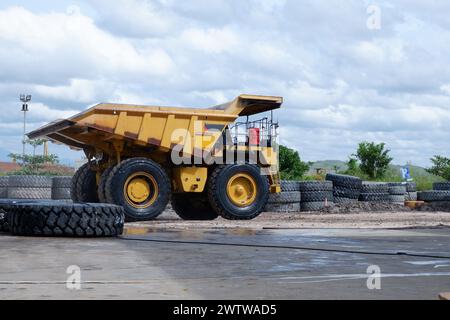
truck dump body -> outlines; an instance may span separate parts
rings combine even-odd
[[[194,144],[184,145],[187,138],[174,135],[175,130],[189,132],[192,141],[199,132],[194,127],[195,123],[202,123],[201,133],[213,129],[220,132],[241,116],[247,116],[279,108],[283,101],[280,97],[241,95],[232,102],[210,109],[201,109],[113,104],[102,103],[69,119],[54,122],[28,134],[30,139],[45,137],[53,141],[62,143],[76,149],[94,149],[108,152],[110,148],[109,142],[126,140],[136,146],[158,149],[164,152],[170,151],[174,145],[182,145],[186,153],[193,153]],[[212,134],[209,143],[203,143],[203,150],[212,147],[220,136]]]

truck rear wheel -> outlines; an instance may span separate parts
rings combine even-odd
[[[164,211],[169,201],[171,191],[170,180],[163,168],[158,164],[151,160],[144,158],[134,158],[123,161],[112,169],[106,182],[105,192],[108,203],[119,205],[124,207],[127,221],[146,221],[154,219]]]
[[[234,220],[250,220],[260,215],[267,203],[269,192],[269,183],[266,176],[261,175],[260,168],[254,165],[244,164],[234,164],[236,165],[221,166],[217,167],[212,173],[208,182],[208,197],[211,205],[217,213],[225,219]]]
[[[183,193],[179,194],[172,194],[172,199],[171,201],[173,210],[177,213],[178,216],[184,220],[203,220],[203,221],[216,219],[220,215],[211,207],[206,193]]]
[[[106,183],[109,176],[114,167],[112,166],[103,171],[103,172],[100,178],[98,189],[98,196],[100,203],[106,203],[108,202],[106,196]]]
[[[98,203],[99,201],[97,193],[97,189],[96,172],[90,168],[90,164],[87,163],[80,167],[72,178],[71,189],[71,199],[76,203]]]

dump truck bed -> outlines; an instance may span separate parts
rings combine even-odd
[[[138,146],[157,148],[167,152],[176,144],[185,144],[186,137],[177,136],[177,132],[188,132],[193,140],[198,132],[195,127],[198,123],[202,123],[201,134],[212,129],[220,132],[240,116],[247,116],[279,108],[284,100],[280,97],[274,97],[247,95],[241,95],[231,102],[220,106],[208,109],[169,107],[132,105],[101,103],[69,119],[53,122],[28,134],[29,139],[45,137],[53,141],[61,143],[77,149],[92,149],[101,150],[107,148],[109,142],[120,140],[127,140]],[[214,144],[220,135],[216,135],[211,141],[210,145]],[[190,146],[185,152],[192,152],[194,146]]]

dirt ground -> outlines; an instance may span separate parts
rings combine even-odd
[[[388,204],[384,206],[358,203],[353,205],[337,206],[323,210],[323,212],[313,213],[309,212],[299,213],[264,213],[255,219],[250,221],[230,221],[220,218],[213,221],[186,221],[180,220],[172,210],[168,209],[158,220],[150,222],[134,223],[127,224],[128,228],[136,227],[155,228],[192,229],[289,229],[316,228],[359,228],[370,229],[375,228],[379,229],[386,228],[412,228],[437,227],[450,226],[450,212],[440,211],[434,211],[430,208],[425,208],[421,211],[409,209],[403,206]]]

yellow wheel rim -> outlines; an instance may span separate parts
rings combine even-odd
[[[158,196],[158,186],[155,179],[151,174],[144,172],[139,172],[130,176],[126,181],[124,187],[124,195],[127,202],[132,206],[139,209],[147,208],[154,204]]]
[[[257,197],[257,185],[255,179],[251,176],[244,173],[240,173],[233,176],[229,181],[227,185],[227,193],[228,197],[233,204],[240,207],[246,207],[252,205],[255,201]]]

